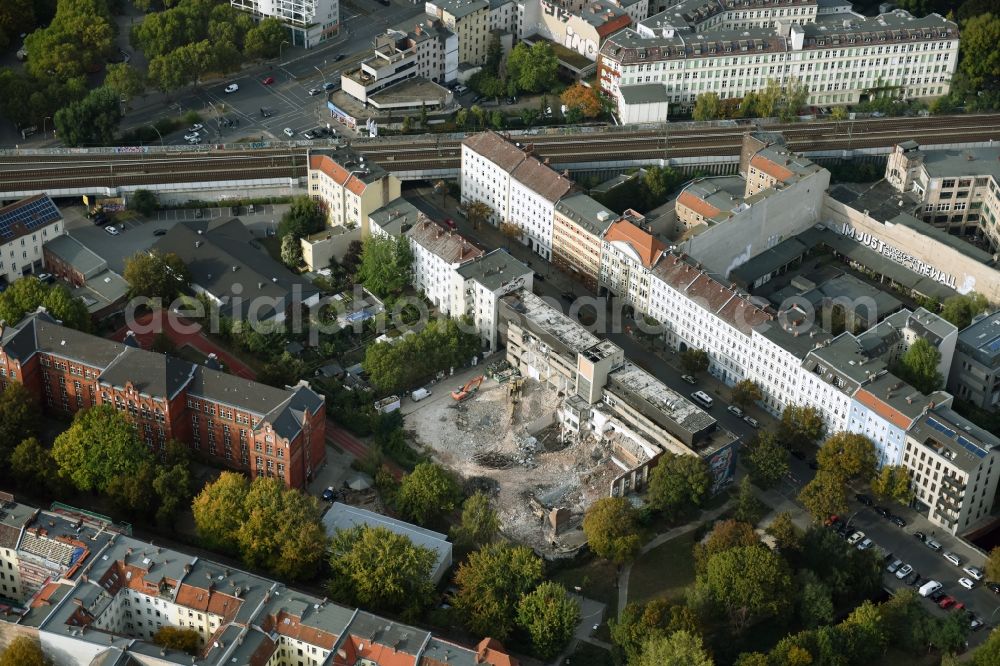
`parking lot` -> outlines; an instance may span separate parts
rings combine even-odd
[[[920,577],[920,583],[911,588],[915,590],[924,582],[934,579],[943,585],[942,592],[960,602],[991,628],[996,625],[1000,601],[1000,597],[985,585],[986,581],[976,581],[974,589],[968,591],[958,583],[959,577],[971,578],[963,569],[972,566],[983,569],[985,560],[982,554],[933,526],[927,520],[910,509],[894,505],[888,506],[892,513],[904,519],[908,525],[900,528],[878,514],[875,510],[852,499],[850,503],[853,513],[842,518],[849,519],[851,528],[848,534],[857,530],[862,532],[887,554],[887,560],[883,565],[885,585],[891,590],[907,587],[906,583],[884,569],[887,564],[897,559],[910,566]],[[941,544],[941,551],[934,551],[913,534],[918,531]],[[930,598],[921,600],[933,614],[943,615],[954,610],[941,610]],[[973,646],[986,638],[987,630],[970,635],[969,642]],[[961,563],[957,566],[945,559],[944,554],[950,552],[958,556]]]

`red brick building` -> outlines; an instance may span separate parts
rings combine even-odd
[[[44,311],[29,316],[13,327],[0,322],[0,390],[11,380],[23,384],[51,414],[69,415],[94,405],[109,404],[127,415],[136,427],[138,436],[154,451],[162,450],[170,438],[177,439],[221,464],[251,476],[281,477],[289,487],[304,487],[325,460],[325,401],[304,382],[290,389],[278,389],[172,357],[90,335],[62,326]]]

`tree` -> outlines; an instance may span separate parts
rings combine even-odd
[[[1000,580],[1000,546],[995,546],[990,552],[985,567],[986,578],[992,581],[996,581]]]
[[[543,580],[543,561],[526,547],[496,541],[471,554],[468,559],[459,566],[455,576],[458,591],[454,598],[456,607],[460,612],[470,630],[480,635],[488,635],[504,641],[514,628],[515,612],[520,599]]]
[[[833,514],[845,514],[848,509],[847,501],[843,477],[836,473],[821,469],[809,483],[803,488],[798,497],[799,502],[802,503],[816,521],[821,521]]]
[[[565,588],[559,584],[551,581],[544,581],[536,589],[522,597],[518,606],[518,623],[530,636],[534,654],[542,659],[549,660],[558,655],[571,639],[580,617],[580,608],[578,603],[567,595]]]
[[[454,119],[455,124],[458,129],[463,129],[466,125],[468,121],[468,110],[464,108],[460,108],[456,113]]]
[[[537,121],[541,114],[537,109],[530,108],[522,108],[519,115],[522,122],[526,128],[530,128]]]
[[[506,117],[500,110],[493,110],[489,115],[489,123],[492,128],[496,130],[502,130],[506,125]]]
[[[737,503],[734,513],[736,520],[742,521],[751,525],[755,525],[760,520],[764,508],[761,502],[754,493],[749,477],[744,477],[740,482]]]
[[[261,383],[280,388],[293,385],[306,374],[306,364],[300,359],[293,356],[289,351],[285,351],[275,359],[264,364],[261,370],[257,375],[256,380]]]
[[[709,356],[705,350],[697,348],[689,348],[682,352],[680,358],[683,370],[687,373],[693,375],[697,375],[709,369],[710,361]]]
[[[763,395],[760,386],[752,380],[745,379],[738,382],[732,387],[731,398],[732,403],[739,406],[744,410],[763,398]]]
[[[599,92],[595,89],[578,82],[568,88],[561,94],[560,99],[563,105],[567,107],[568,111],[576,110],[582,118],[591,119],[600,116],[603,110],[603,104]]]
[[[545,41],[539,41],[529,47],[521,41],[514,47],[508,57],[507,64],[508,81],[520,90],[536,93],[551,89],[555,83],[559,65],[558,60],[549,43]]]
[[[68,327],[87,332],[91,330],[91,318],[86,306],[80,298],[72,296],[67,288],[61,284],[56,284],[49,288],[42,304],[52,316]]]
[[[622,564],[633,559],[638,553],[640,545],[638,530],[638,512],[625,497],[603,497],[594,502],[587,510],[583,523],[583,529],[590,547],[596,554],[617,564]]]
[[[480,105],[475,104],[469,109],[469,113],[475,122],[476,129],[483,129],[486,121],[486,112]]]
[[[174,253],[163,254],[156,249],[142,253],[138,253],[126,260],[123,276],[130,286],[130,293],[134,296],[141,296],[153,299],[160,299],[162,304],[166,306],[179,296],[182,290],[190,285],[190,273],[182,260]]]
[[[750,472],[750,476],[754,483],[765,489],[773,487],[789,474],[789,455],[788,450],[781,446],[772,432],[758,432],[750,444],[746,460]]]
[[[941,358],[940,351],[924,338],[917,338],[893,369],[902,379],[923,393],[928,394],[938,389],[943,383],[943,378],[938,368]]]
[[[74,416],[72,425],[55,439],[51,456],[58,466],[59,474],[72,482],[78,490],[105,492],[115,479],[134,475],[143,463],[150,459],[148,448],[139,441],[132,425],[123,414],[110,405],[99,405],[77,412]]]
[[[976,666],[991,666],[1000,663],[1000,631],[993,630],[990,634],[986,641],[976,650],[973,656],[972,663]]]
[[[36,437],[28,437],[15,447],[10,455],[9,469],[12,475],[21,487],[37,489],[52,488],[54,477],[51,472],[56,467],[48,449],[44,448]]]
[[[0,294],[0,319],[13,324],[19,322],[27,315],[36,311],[41,306],[46,308],[50,315],[67,326],[78,330],[89,331],[91,327],[90,315],[81,299],[73,297],[64,285],[58,284],[50,287],[42,283],[33,275],[19,278]]]
[[[0,49],[6,50],[20,33],[31,33],[37,25],[33,0],[11,0],[0,4]]]
[[[708,121],[718,119],[722,117],[722,106],[721,101],[717,93],[712,92],[698,94],[695,101],[695,106],[692,112],[692,118],[697,121]]]
[[[711,487],[711,479],[706,462],[700,457],[693,455],[679,455],[668,452],[662,455],[651,473],[647,498],[650,505],[673,520],[678,518],[691,508],[700,506],[706,497]]]
[[[741,629],[746,623],[782,614],[789,608],[792,598],[792,582],[787,563],[779,556],[760,544],[729,549],[713,555],[708,561],[705,573],[697,577],[697,585],[704,588],[715,601],[730,614],[736,628]]]
[[[372,235],[364,240],[360,266],[358,270],[357,277],[369,291],[380,297],[399,294],[409,284],[413,253],[407,237],[403,236],[396,238]]]
[[[759,541],[751,524],[737,520],[730,519],[716,522],[712,530],[702,543],[696,543],[693,549],[693,556],[696,570],[703,573],[706,569],[709,560],[716,554],[734,548],[758,545]]]
[[[195,630],[182,627],[177,627],[168,625],[162,627],[156,631],[152,638],[153,643],[162,647],[169,649],[174,649],[183,651],[191,655],[197,655],[201,648],[201,636],[199,632]]]
[[[332,597],[344,603],[386,612],[406,612],[412,616],[429,605],[433,597],[432,575],[438,558],[433,550],[415,544],[407,537],[379,526],[358,525],[335,533],[331,543],[329,560],[332,576],[327,585]]]
[[[51,662],[44,654],[38,640],[25,636],[17,636],[11,640],[0,654],[0,666],[51,666]]]
[[[104,85],[118,95],[119,99],[127,103],[142,93],[145,88],[145,82],[141,72],[127,63],[113,63],[108,65]]]
[[[806,447],[817,444],[823,437],[826,431],[826,427],[822,413],[816,408],[811,406],[789,405],[783,410],[779,424],[778,441],[791,451],[804,451]]]
[[[192,506],[192,510],[198,537],[206,548],[233,554],[238,552],[235,536],[240,526],[246,518],[245,504],[249,489],[249,483],[245,477],[235,472],[223,472],[215,481],[206,485],[194,499]]]
[[[962,27],[962,56],[959,69],[966,75],[971,86],[977,89],[983,89],[995,85],[1000,71],[1000,55],[996,46],[1000,41],[1000,14],[987,13],[968,19]]]
[[[495,511],[490,505],[489,499],[484,493],[477,491],[463,502],[461,522],[452,528],[451,533],[452,538],[455,543],[471,549],[494,541],[499,531],[499,520]]]
[[[481,223],[487,221],[494,212],[492,208],[485,202],[479,200],[475,200],[466,204],[465,213],[466,217],[472,224],[474,229],[478,229]]]
[[[838,475],[845,480],[858,480],[864,482],[871,480],[875,475],[878,464],[878,459],[875,447],[869,438],[860,434],[843,431],[832,434],[823,444],[817,454],[817,462],[821,471]]]
[[[778,549],[784,551],[794,550],[799,547],[801,536],[799,531],[795,525],[789,512],[785,511],[776,515],[770,524],[766,527],[766,533],[774,538]]]
[[[41,413],[33,396],[22,384],[15,382],[8,382],[0,393],[0,464],[6,463],[17,446],[25,439],[33,438],[37,433],[37,427],[41,420]]]
[[[782,93],[782,104],[779,113],[779,118],[784,122],[790,122],[795,120],[799,111],[806,103],[808,99],[809,90],[799,78],[792,78],[788,82]]]
[[[635,662],[635,666],[713,666],[714,662],[704,647],[701,637],[696,634],[684,630],[674,632],[668,636],[658,636],[649,639],[644,646],[640,658]]]
[[[902,466],[895,466],[885,465],[871,481],[871,490],[879,500],[893,500],[907,506],[912,498],[913,492],[910,487],[911,479],[910,471]]]
[[[838,122],[843,121],[848,119],[849,115],[848,109],[843,106],[835,106],[831,111],[831,119]]]
[[[53,122],[61,140],[68,146],[100,146],[113,144],[122,115],[119,95],[109,87],[101,87],[93,90],[82,100],[72,103],[56,112],[53,118]]]
[[[259,567],[289,580],[304,580],[314,576],[327,548],[327,537],[320,520],[321,510],[317,499],[294,489],[286,488],[282,480],[274,477],[257,477],[251,483],[244,502],[245,519],[236,530],[235,537],[243,562],[250,567]]]
[[[145,189],[138,189],[133,193],[128,202],[129,208],[147,217],[151,216],[158,208],[159,204],[156,194],[149,190]]]
[[[288,234],[281,238],[281,258],[283,263],[290,268],[294,269],[299,267],[303,260],[301,245],[299,239],[292,235]]]
[[[133,519],[145,517],[150,513],[154,498],[149,491],[155,477],[155,465],[150,458],[141,462],[131,474],[113,477],[107,485],[104,492],[118,512]]]
[[[677,631],[687,631],[693,633],[698,631],[697,617],[692,609],[685,605],[675,604],[664,598],[655,598],[645,604],[629,603],[619,617],[609,619],[609,625],[612,641],[624,657],[624,662],[628,664],[637,663],[646,640],[655,637],[666,637]]]
[[[824,625],[829,625],[834,619],[834,608],[831,594],[829,588],[821,582],[810,580],[801,587],[801,596],[799,602],[799,615],[803,626],[809,630]]]
[[[396,499],[397,508],[406,519],[422,525],[437,519],[440,515],[454,511],[460,493],[458,485],[451,473],[441,466],[430,462],[424,462],[417,465],[412,472],[403,478]]]
[[[773,117],[782,95],[782,90],[779,82],[774,79],[769,79],[764,89],[757,93],[757,106],[758,116],[765,118]]]
[[[984,296],[976,292],[971,292],[964,295],[957,295],[947,298],[942,305],[941,316],[954,325],[961,331],[970,325],[973,317],[989,309],[989,303]],[[965,47],[963,40],[963,48]]]
[[[156,521],[161,529],[173,526],[173,519],[180,508],[190,501],[194,488],[194,481],[188,462],[169,465],[165,464],[157,469],[152,483],[152,487],[156,494],[157,500]]]
[[[307,195],[295,196],[289,208],[283,215],[278,227],[277,233],[278,237],[283,238],[289,234],[298,239],[320,231],[324,228],[326,221],[325,215],[318,202]]]
[[[273,58],[279,55],[282,43],[288,39],[288,31],[277,18],[265,18],[258,24],[246,32],[244,43],[244,53],[251,58]]]

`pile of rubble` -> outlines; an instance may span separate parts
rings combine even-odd
[[[509,395],[508,385],[488,380],[472,398],[458,404],[450,400],[437,401],[407,416],[407,429],[413,433],[417,443],[430,452],[437,461],[453,470],[463,478],[486,482],[495,489],[494,502],[505,534],[510,538],[546,551],[558,551],[564,547],[552,527],[556,509],[559,514],[559,534],[570,532],[581,520],[585,508],[599,497],[606,496],[617,470],[609,461],[609,449],[592,441],[582,443],[564,435],[553,417],[563,397],[533,380],[524,380],[517,402]]]

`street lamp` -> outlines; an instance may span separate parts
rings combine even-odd
[[[162,147],[164,145],[163,138],[161,134],[157,128],[152,124],[148,124],[148,126],[152,128],[157,134],[159,138]]]
[[[325,74],[318,66],[314,66],[314,67],[320,74],[323,81],[324,88],[325,90],[326,82],[326,78]]]

